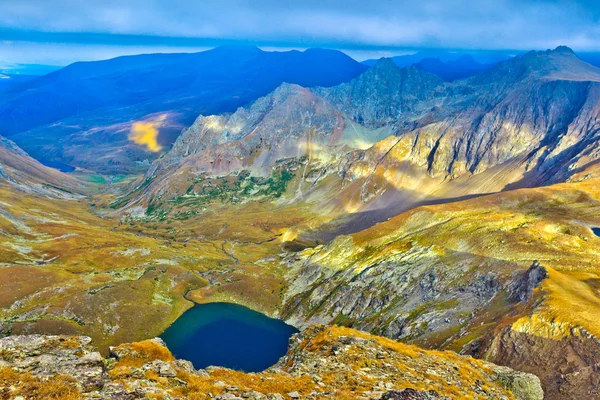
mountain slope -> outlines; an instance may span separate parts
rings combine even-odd
[[[70,198],[77,197],[86,190],[85,185],[74,178],[55,169],[47,167],[32,158],[15,144],[11,141],[0,136],[0,184],[7,184],[27,193],[36,194],[53,197],[66,198]]]
[[[182,127],[190,124],[199,113],[210,114],[231,111],[271,91],[284,82],[296,83],[305,86],[331,86],[350,80],[367,68],[340,52],[327,50],[313,49],[302,52],[267,52],[251,47],[221,47],[206,52],[191,54],[161,54],[121,57],[107,61],[76,63],[55,72],[22,84],[13,85],[0,93],[0,118],[4,121],[0,133],[11,138],[38,159],[63,162],[100,169],[130,169],[135,161],[141,161],[151,156],[144,149],[128,142],[127,136],[132,124],[137,121],[152,120],[161,116],[158,141],[163,146],[169,145],[177,136]]]
[[[328,88],[305,89],[284,87],[229,116],[200,117],[193,126],[182,135],[171,151],[147,173],[150,191],[158,191],[167,197],[180,195],[189,185],[175,184],[174,180],[184,182],[201,173],[216,176],[246,169],[265,177],[277,159],[292,158],[305,164],[293,174],[299,176],[300,182],[293,182],[301,199],[330,204],[326,211],[333,214],[349,210],[378,212],[369,214],[369,224],[385,219],[424,201],[436,201],[521,187],[529,187],[568,180],[572,174],[594,164],[598,156],[596,135],[600,98],[600,70],[579,60],[569,48],[558,48],[552,51],[534,52],[505,62],[477,76],[449,83],[414,67],[399,69],[389,60],[384,59],[351,82]],[[276,103],[283,93],[294,94],[285,102]],[[355,218],[365,215],[356,215],[346,224],[362,228]]]
[[[352,235],[341,235],[328,244],[311,248],[289,255],[282,263],[289,267],[287,288],[282,315],[288,322],[300,327],[315,323],[337,323],[427,347],[449,349],[475,355],[538,375],[542,380],[548,399],[597,398],[600,375],[594,366],[600,358],[600,324],[595,316],[600,309],[598,246],[600,240],[592,229],[599,226],[600,194],[597,179],[542,188],[517,190],[453,203],[419,207]]]

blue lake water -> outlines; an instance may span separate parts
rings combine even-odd
[[[52,168],[57,169],[62,172],[71,172],[75,171],[76,168],[70,165],[63,163],[59,162],[47,161],[41,161],[44,165]]]
[[[596,228],[598,227],[594,228],[591,228],[592,231],[595,235],[600,237],[600,228]]]
[[[227,303],[213,303],[195,306],[186,312],[169,327],[161,336],[175,357],[190,360],[197,369],[209,366],[220,366],[250,372],[257,372],[262,371],[275,364],[287,351],[289,338],[299,330],[279,320],[273,319],[244,307]]]

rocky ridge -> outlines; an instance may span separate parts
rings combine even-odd
[[[128,203],[148,202],[157,197],[167,200],[186,194],[191,182],[201,174],[218,177],[237,174],[246,170],[255,175],[268,176],[279,161],[288,157],[304,164],[293,174],[298,179],[289,185],[298,195],[292,199],[326,204],[319,209],[330,214],[376,210],[385,214],[374,220],[382,220],[423,202],[439,202],[468,195],[484,194],[521,187],[531,187],[565,181],[595,165],[600,155],[597,145],[600,93],[600,70],[582,61],[568,48],[561,47],[544,52],[532,52],[504,62],[479,75],[449,83],[413,67],[399,68],[386,58],[350,82],[333,87],[308,89],[285,84],[266,96],[232,114],[201,116],[182,134],[163,160],[158,160],[130,195]]]
[[[214,398],[224,400],[247,399],[426,399],[504,399],[537,400],[544,397],[537,377],[449,352],[428,351],[345,328],[313,326],[291,338],[289,352],[275,366],[264,372],[252,374],[212,367],[198,371],[187,361],[174,359],[160,339],[121,345],[111,349],[108,359],[104,359],[91,347],[89,338],[60,336],[14,336],[0,339],[0,395],[7,398],[36,398],[45,385],[47,397],[67,399],[134,399],[138,398],[193,399]],[[55,393],[48,392],[49,382],[53,382]]]

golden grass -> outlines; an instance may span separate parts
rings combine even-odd
[[[151,340],[144,340],[144,341],[132,343],[124,344],[116,347],[115,351],[123,355],[118,361],[114,368],[129,367],[138,368],[149,362],[156,360],[159,360],[167,362],[174,361],[175,359],[168,349]]]
[[[33,376],[27,372],[18,372],[10,368],[4,367],[0,369],[0,386],[4,388],[0,390],[0,399],[10,399],[16,396],[22,396],[27,399],[70,400],[76,400],[83,399],[80,390],[76,387],[74,379],[66,376],[58,375],[46,380],[42,380]],[[12,390],[5,389],[11,387]]]

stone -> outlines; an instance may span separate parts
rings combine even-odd
[[[433,391],[424,392],[418,391],[414,389],[409,388],[401,391],[389,391],[385,393],[381,396],[381,400],[436,400],[441,398],[437,392]]]
[[[169,363],[159,360],[155,360],[150,363],[145,364],[142,368],[144,370],[151,370],[157,373],[159,376],[172,378],[178,376],[175,370]]]
[[[493,370],[497,375],[497,381],[507,389],[511,391],[518,400],[544,400],[544,394],[540,380],[537,376],[527,373],[515,371],[507,367],[497,367]]]

